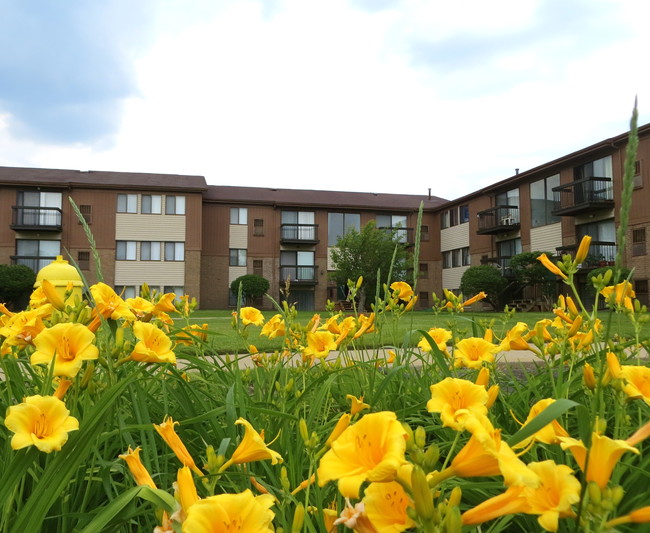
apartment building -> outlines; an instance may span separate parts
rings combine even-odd
[[[574,252],[583,234],[593,236],[591,252],[583,271],[613,262],[617,250],[616,233],[620,218],[622,174],[627,134],[621,134],[451,201],[430,195],[384,194],[207,185],[204,177],[197,176],[0,167],[0,263],[26,264],[36,271],[60,254],[77,264],[90,284],[97,280],[97,266],[83,228],[68,199],[73,200],[92,231],[104,281],[128,296],[138,295],[142,283],[165,292],[187,293],[197,298],[202,308],[226,308],[234,306],[237,298],[230,290],[231,281],[244,274],[260,274],[270,281],[269,295],[279,301],[288,282],[291,300],[304,310],[323,310],[327,300],[342,300],[346,294],[329,276],[334,269],[330,253],[339,236],[351,228],[358,230],[373,219],[380,228],[396,228],[404,243],[414,245],[420,204],[423,208],[417,289],[420,308],[429,308],[431,292],[459,288],[463,273],[471,266],[490,263],[507,274],[510,258],[523,251],[544,251],[557,254]],[[638,296],[647,302],[650,265],[645,239],[650,225],[650,186],[647,166],[650,159],[650,124],[639,128],[640,139],[625,259],[628,266],[635,269],[634,282]],[[272,302],[266,297],[257,304],[270,309]]]
[[[574,254],[582,237],[589,234],[592,238],[591,253],[582,266],[581,284],[587,283],[586,273],[595,267],[613,264],[618,248],[616,229],[619,225],[625,151],[628,137],[627,133],[603,141],[499,182],[448,203],[439,210],[438,219],[440,237],[439,266],[442,271],[442,286],[458,290],[463,272],[470,266],[493,264],[507,274],[511,258],[516,254],[527,251],[547,252],[559,256],[566,253]],[[650,186],[647,167],[650,162],[650,124],[639,128],[639,146],[636,163],[625,258],[626,265],[634,270],[634,287],[641,300],[647,301],[650,264],[646,250],[646,237],[650,224]]]
[[[202,196],[207,188],[204,177],[116,172],[98,172],[0,167],[0,225],[0,263],[24,264],[37,271],[59,255],[77,264],[89,284],[97,281],[97,265],[82,224],[73,209],[70,199],[76,204],[92,233],[104,281],[128,296],[136,296],[142,283],[147,282],[153,289],[167,291],[175,290],[198,294],[200,289],[201,231]]]

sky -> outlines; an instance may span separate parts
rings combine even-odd
[[[645,0],[287,0],[109,0],[98,1],[0,0],[0,166],[204,175],[209,184],[282,188],[418,194],[453,199],[603,140],[627,132],[634,102],[638,98],[639,124],[650,122],[650,70],[648,66],[650,3]]]

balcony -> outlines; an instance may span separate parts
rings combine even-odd
[[[478,212],[478,228],[477,233],[488,235],[501,233],[520,229],[520,221],[519,206],[502,205]]]
[[[592,241],[589,249],[589,253],[586,259],[580,266],[582,268],[593,268],[613,265],[616,257],[617,250],[617,246],[615,242],[603,241]],[[577,251],[579,244],[555,248],[560,259],[562,255],[568,254],[574,256]]]
[[[572,216],[602,209],[610,209],[614,207],[612,178],[594,177],[581,179],[558,187],[553,188],[554,206],[552,214],[558,216]]]
[[[317,266],[301,266],[289,265],[287,266],[280,266],[280,283],[284,283],[288,280],[293,285],[313,285],[317,284]]]
[[[319,242],[318,235],[318,225],[312,224],[281,224],[280,244],[311,244],[315,245]]]
[[[13,213],[11,226],[10,227],[15,230],[19,230],[54,231],[58,232],[62,230],[62,211],[60,208],[44,207],[12,206]]]
[[[12,265],[24,265],[30,267],[36,274],[41,269],[46,266],[56,259],[56,256],[11,256],[11,261]]]
[[[491,265],[500,270],[501,274],[505,277],[512,277],[512,271],[510,265],[511,260],[513,256],[504,256],[488,257],[484,256],[481,260],[481,265]]]
[[[411,246],[415,244],[415,233],[414,228],[390,227],[378,227],[377,229],[383,230],[389,233],[394,232],[396,240],[401,243]]]

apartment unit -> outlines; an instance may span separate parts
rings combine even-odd
[[[89,283],[97,281],[97,265],[83,227],[72,205],[71,199],[92,232],[104,281],[130,296],[137,294],[142,283],[147,282],[153,289],[168,291],[175,290],[198,294],[200,289],[201,231],[202,196],[207,188],[204,177],[116,172],[84,172],[80,171],[0,167],[0,219],[0,263],[24,264],[37,271],[60,254],[77,264]]]
[[[540,251],[559,256],[567,253],[574,254],[582,237],[589,234],[592,238],[591,253],[582,266],[581,283],[587,283],[586,273],[595,267],[613,264],[618,248],[616,230],[619,225],[624,161],[628,135],[622,134],[511,177],[446,204],[439,210],[440,260],[443,287],[458,290],[463,272],[470,266],[492,264],[507,274],[511,257],[524,251]],[[635,271],[634,284],[639,298],[647,302],[650,265],[646,251],[646,237],[650,224],[650,186],[648,171],[650,160],[650,124],[639,128],[640,141],[635,168],[634,184],[624,263]]]
[[[523,251],[543,251],[555,254],[573,253],[584,234],[593,237],[591,252],[582,272],[613,261],[617,251],[616,229],[619,225],[623,166],[627,134],[621,134],[451,201],[430,195],[408,195],[244,187],[208,186],[202,176],[18,168],[0,167],[0,263],[26,264],[36,271],[60,254],[76,263],[90,284],[97,280],[97,266],[83,228],[69,200],[73,200],[92,232],[104,280],[127,296],[137,295],[143,283],[165,292],[187,293],[197,298],[202,308],[227,308],[236,305],[236,296],[230,290],[231,281],[244,274],[258,274],[270,280],[270,296],[278,301],[289,283],[291,300],[304,310],[323,310],[327,300],[343,300],[346,294],[329,276],[334,269],[330,253],[339,236],[352,228],[358,230],[373,219],[380,228],[396,228],[403,242],[414,245],[420,204],[423,208],[417,288],[420,308],[429,308],[431,292],[459,288],[463,273],[471,266],[490,263],[507,274],[511,257]],[[650,185],[647,166],[650,161],[650,124],[639,128],[640,140],[626,248],[626,264],[635,270],[634,281],[637,294],[647,301],[650,265],[645,238],[650,227]],[[256,303],[270,309],[272,302],[267,297]]]

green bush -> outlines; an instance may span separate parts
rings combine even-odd
[[[241,284],[242,297],[248,305],[254,300],[264,295],[269,289],[270,285],[268,280],[261,276],[253,274],[246,274],[235,279],[231,284],[231,290],[236,294],[238,294],[240,285]]]
[[[36,274],[28,267],[24,265],[0,265],[0,302],[7,304],[10,308],[21,308],[30,294],[36,279]]]
[[[466,296],[471,296],[483,291],[487,294],[485,300],[496,309],[500,307],[500,297],[507,284],[507,281],[496,267],[489,265],[482,265],[468,268],[464,273],[461,279],[460,290]]]

